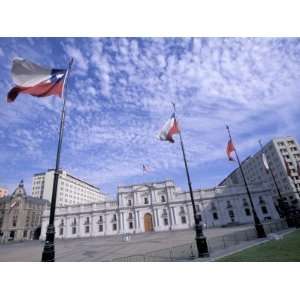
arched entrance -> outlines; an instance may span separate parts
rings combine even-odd
[[[153,227],[152,216],[150,213],[146,213],[144,216],[144,224],[145,232],[149,232],[153,231]]]

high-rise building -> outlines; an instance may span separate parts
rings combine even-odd
[[[4,197],[8,195],[8,190],[4,188],[2,188],[0,186],[0,198]]]
[[[104,202],[108,198],[105,194],[101,192],[99,188],[92,185],[69,174],[65,171],[61,170],[59,172],[59,176],[57,192],[57,201],[56,199],[57,206],[61,206],[94,203],[100,202]],[[55,170],[51,169],[46,172],[42,173],[34,174],[33,178],[32,189],[32,196],[51,201],[54,176],[54,171]]]
[[[273,139],[263,146],[263,150],[267,158],[268,163],[274,174],[275,179],[283,199],[289,203],[289,205],[297,205],[299,208],[300,202],[300,177],[297,170],[297,166],[300,161],[300,148],[295,138],[288,136],[289,137],[275,138]],[[267,183],[271,190],[273,199],[277,203],[279,196],[270,172],[266,172],[262,159],[262,150],[260,150],[252,156],[250,156],[243,161],[242,165],[245,176],[248,183]],[[239,168],[237,168],[218,185],[243,184],[243,179]],[[286,168],[285,160],[291,172],[291,176],[288,176]]]

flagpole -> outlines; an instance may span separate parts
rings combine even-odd
[[[209,256],[207,241],[205,236],[203,233],[203,231],[199,216],[196,211],[195,203],[193,195],[192,186],[188,167],[185,152],[182,136],[181,132],[179,129],[179,134],[181,147],[185,168],[188,183],[190,196],[192,204],[193,213],[195,225],[196,237],[195,237],[198,253],[198,257],[205,257]],[[174,108],[174,116],[175,114],[175,105],[176,104],[172,103]],[[176,121],[176,116],[175,119]]]
[[[61,115],[58,144],[56,158],[56,168],[55,166],[53,185],[52,192],[51,205],[50,209],[49,224],[47,228],[46,236],[41,262],[55,262],[55,246],[54,242],[55,236],[55,227],[54,223],[57,193],[57,189],[59,176],[59,172],[61,149],[63,136],[65,119],[66,97],[67,86],[70,72],[73,62],[73,58],[71,58],[68,67],[64,80],[63,87],[63,105]]]
[[[266,236],[263,226],[260,221],[257,215],[253,202],[252,197],[249,190],[248,186],[243,170],[238,154],[235,147],[234,146],[234,150],[236,158],[238,162],[246,189],[250,202],[250,203],[252,210],[254,221],[254,223],[258,239],[259,238],[265,238]],[[229,127],[227,124],[226,129],[227,129],[230,140],[231,142],[232,140],[232,139]]]

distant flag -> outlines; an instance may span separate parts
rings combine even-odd
[[[165,124],[161,130],[159,134],[159,139],[164,141],[168,141],[172,143],[174,143],[173,135],[176,134],[180,133],[180,131],[178,123],[175,117],[175,113],[174,112],[171,116],[171,117]]]
[[[18,204],[17,200],[15,201],[10,205],[9,212],[10,213],[13,208],[18,205]]]
[[[269,166],[265,153],[262,153],[262,159],[266,172],[268,173],[270,169]]]
[[[226,151],[229,161],[234,161],[234,159],[231,155],[231,153],[235,151],[235,147],[234,146],[231,137],[228,142]]]
[[[44,97],[54,95],[61,97],[62,95],[64,80],[67,70],[65,69],[51,69],[45,68],[22,58],[14,58],[12,65],[12,78],[15,84],[15,86],[8,92],[7,97],[7,102],[13,102],[17,97],[21,93],[29,94],[33,96],[40,97]]]
[[[143,172],[144,173],[150,172],[150,168],[147,166],[143,164],[142,166]]]
[[[292,177],[290,168],[289,167],[288,162],[284,159],[286,171],[287,171],[287,175],[290,177]]]

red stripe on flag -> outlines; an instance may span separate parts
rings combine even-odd
[[[235,149],[232,141],[231,138],[228,142],[226,151],[228,158],[230,161],[234,161],[234,159],[235,158],[231,157],[231,153],[235,151]]]
[[[172,143],[174,143],[174,140],[172,136],[175,134],[179,133],[180,131],[178,124],[175,118],[174,121],[173,125],[170,129],[166,137],[166,139]]]
[[[29,94],[33,96],[40,97],[44,97],[48,96],[53,95],[61,97],[62,96],[63,84],[63,78],[58,81],[54,83],[42,83],[35,86],[29,87],[21,87],[17,86],[11,89],[8,94],[7,97],[7,102],[12,102],[16,99],[19,94],[20,93]]]

